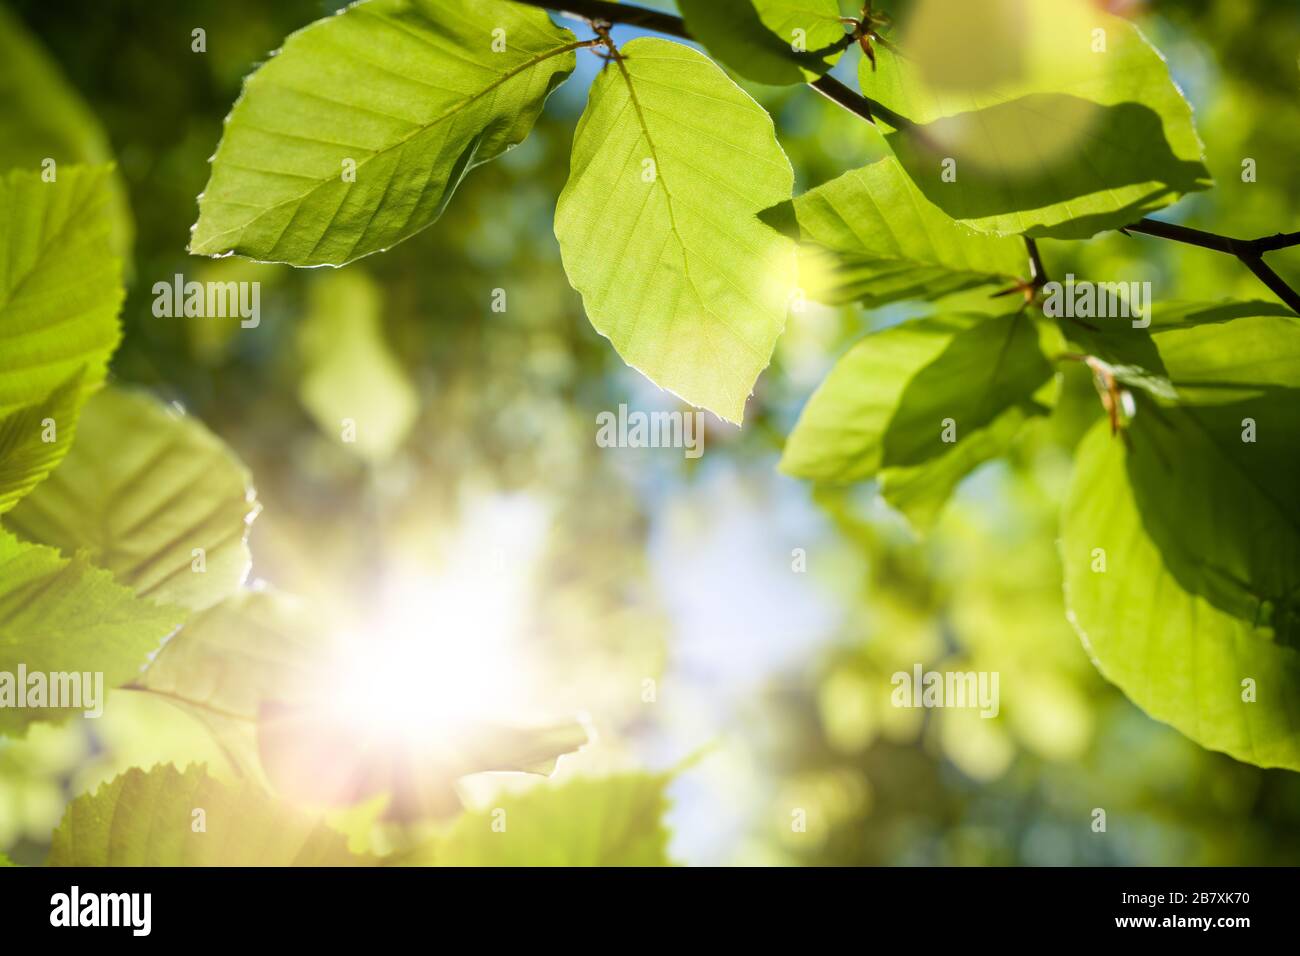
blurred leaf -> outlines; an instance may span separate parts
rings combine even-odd
[[[757,213],[790,198],[794,177],[767,113],[704,56],[675,42],[642,38],[624,45],[621,58],[597,77],[575,136],[570,178],[557,204],[555,228],[569,280],[581,294],[593,327],[610,339],[623,359],[657,384],[731,422],[741,422],[746,401],[783,328],[793,281],[793,244],[757,219]]]
[[[103,381],[108,361],[121,336],[117,316],[123,297],[120,265],[110,250],[107,209],[110,198],[108,169],[70,166],[61,168],[56,182],[44,183],[38,173],[15,171],[0,177],[0,335],[0,416],[45,398],[82,368],[84,391],[91,391]]]
[[[262,767],[277,791],[297,802],[321,806],[349,806],[385,793],[392,796],[385,816],[404,821],[452,813],[462,806],[454,785],[459,778],[479,772],[514,772],[550,775],[559,756],[578,750],[589,741],[586,730],[574,720],[545,726],[519,726],[487,722],[423,730],[416,724],[402,732],[378,731],[328,697],[303,695],[294,700],[265,702],[260,710],[256,736]]]
[[[845,26],[841,23],[838,0],[681,0],[678,4],[690,33],[721,63],[747,79],[771,85],[782,85],[808,82],[831,69],[847,46]],[[796,51],[797,40],[802,40],[802,49]]]
[[[431,862],[441,866],[669,866],[669,833],[663,821],[668,805],[666,790],[670,777],[640,773],[596,778],[576,778],[559,785],[540,785],[522,793],[498,796],[491,809],[464,813],[445,837],[437,840],[412,862]]]
[[[256,730],[259,707],[263,701],[283,699],[296,693],[296,685],[323,644],[323,632],[306,607],[291,596],[268,590],[245,590],[192,617],[164,647],[133,687],[159,696],[194,714],[214,735],[229,759],[243,772],[256,776],[259,771]]]
[[[113,153],[106,135],[75,89],[68,84],[59,68],[13,14],[0,5],[0,171],[16,167],[39,174],[45,159],[54,159],[60,176],[64,167],[79,164],[100,166],[113,162]],[[133,227],[126,188],[116,172],[107,175],[105,185],[115,252],[124,257],[129,256]]]
[[[1047,411],[1035,393],[1052,380],[1053,371],[1040,349],[1038,331],[1024,312],[998,316],[964,314],[918,319],[867,336],[844,355],[808,402],[786,444],[780,468],[795,477],[846,483],[872,477],[883,469],[916,466],[939,460],[938,468],[954,481],[958,476],[949,471],[956,462],[973,467],[990,445],[986,429],[1001,437],[1008,428],[998,420],[1011,413],[1021,418]],[[943,440],[947,420],[952,420],[957,445]],[[978,441],[977,452],[957,451],[963,442]],[[916,473],[896,476],[895,482],[918,480]],[[941,472],[929,472],[930,482]]]
[[[891,156],[849,172],[794,199],[794,208],[802,241],[801,280],[811,298],[833,304],[859,300],[870,306],[911,298],[930,300],[986,284],[1007,285],[1028,271],[1028,256],[1021,239],[983,236],[955,222],[923,196]]]
[[[250,782],[229,786],[210,777],[202,766],[189,766],[183,773],[168,763],[146,771],[134,768],[70,804],[52,842],[47,866],[372,866],[377,860],[349,852],[344,837],[320,822],[275,801]],[[197,830],[196,812],[203,812],[204,830]]]
[[[342,264],[394,245],[436,221],[465,173],[524,140],[549,94],[575,69],[574,34],[555,26],[544,11],[500,0],[364,0],[292,34],[278,53],[246,79],[244,91],[227,120],[190,243],[190,252],[201,255],[237,254],[295,265]],[[354,163],[355,181],[345,179],[349,162]]]
[[[185,619],[182,609],[162,606],[135,597],[129,590],[115,583],[109,573],[91,566],[83,554],[69,560],[51,548],[20,542],[12,535],[0,529],[0,671],[16,676],[20,663],[30,673],[104,673],[104,688],[120,686],[138,674],[150,653]],[[14,734],[34,721],[59,722],[84,709],[23,708],[0,706],[0,733]]]
[[[0,416],[0,514],[12,509],[20,499],[40,483],[67,453],[73,443],[81,393],[82,375],[79,371],[52,392],[45,399]],[[52,422],[54,440],[46,441],[46,421]]]
[[[390,457],[403,442],[418,414],[419,398],[402,365],[395,358],[383,335],[381,291],[365,274],[354,269],[322,275],[312,286],[309,315],[299,328],[299,350],[304,368],[298,390],[302,401],[323,432],[367,460],[377,464]],[[343,442],[343,420],[350,420],[354,426],[354,441]]]
[[[1064,507],[1061,545],[1070,617],[1100,671],[1149,714],[1172,725],[1203,746],[1261,766],[1300,769],[1300,741],[1293,730],[1300,722],[1300,510],[1294,494],[1294,477],[1300,470],[1300,392],[1234,405],[1163,409],[1144,401],[1131,430],[1132,452],[1108,435],[1104,423],[1096,426],[1080,446],[1075,473]],[[1242,441],[1243,419],[1255,418],[1259,427],[1255,442]],[[1247,680],[1253,682],[1254,695],[1247,700]]]
[[[1167,64],[1132,23],[1107,13],[1087,0],[929,0],[919,5],[899,43],[903,56],[880,48],[875,71],[864,57],[859,74],[863,92],[910,122],[887,136],[901,163],[927,197],[954,218],[984,232],[1080,239],[1127,224],[1187,193],[1210,186],[1189,105],[1169,75]],[[955,171],[955,178],[944,179],[945,168]]]
[[[143,596],[197,610],[212,606],[240,586],[252,562],[246,542],[249,524],[258,511],[248,472],[231,451],[199,422],[141,393],[106,389],[86,404],[73,448],[61,465],[5,518],[8,527],[26,539],[56,547],[68,554],[85,551],[88,558]]]

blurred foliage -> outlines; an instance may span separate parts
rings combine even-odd
[[[572,129],[599,61],[583,50],[576,82],[558,92],[523,146],[468,176],[438,225],[348,271],[382,297],[370,359],[419,398],[398,439],[361,456],[316,421],[339,415],[309,385],[313,349],[299,347],[335,277],[324,271],[191,258],[183,252],[211,157],[243,76],[289,33],[339,6],[319,1],[7,0],[100,119],[120,166],[135,222],[134,263],[114,376],[181,402],[232,446],[251,469],[264,510],[251,535],[255,576],[337,612],[361,616],[401,559],[456,561],[451,528],[482,499],[524,495],[545,515],[527,636],[551,697],[590,717],[597,742],[561,764],[560,776],[645,764],[669,766],[704,748],[671,789],[672,858],[683,862],[837,864],[1276,864],[1300,861],[1300,778],[1209,753],[1143,714],[1097,674],[1064,617],[1055,539],[1070,450],[1102,410],[1083,370],[1068,369],[1056,411],[1033,426],[1006,461],[985,465],[966,482],[933,531],[921,541],[867,488],[831,493],[774,474],[784,437],[816,383],[862,333],[934,308],[909,302],[873,311],[811,307],[792,318],[740,431],[710,421],[703,461],[600,450],[593,441],[595,414],[623,403],[674,407],[635,376],[591,328],[563,273],[552,229],[553,206],[567,177]],[[1196,226],[1248,237],[1297,227],[1300,203],[1294,156],[1300,120],[1300,6],[1292,0],[1159,0],[1108,5],[1136,14],[1191,99],[1216,185],[1164,213]],[[40,861],[67,803],[127,767],[202,761],[223,781],[236,774],[197,720],[151,695],[120,692],[101,721],[34,727],[25,739],[0,741],[0,849],[19,864]],[[1123,274],[1185,299],[1260,298],[1257,282],[1229,256],[1111,232],[1087,243],[1043,242],[1050,272]],[[805,88],[745,85],[773,115],[800,193],[887,153],[878,132]],[[1003,701],[998,718],[887,707],[890,674],[916,665],[1000,671]],[[243,331],[236,320],[154,318],[150,287],[181,272],[188,278],[261,281],[261,326]],[[731,627],[716,670],[701,663],[700,627]],[[1300,283],[1300,249],[1269,258],[1293,284]],[[363,812],[343,828],[366,845],[370,821]],[[790,551],[807,549],[809,573],[791,573]],[[747,628],[790,645],[768,654]],[[190,51],[193,28],[207,29],[207,54]],[[1258,183],[1240,181],[1244,157],[1257,160]],[[859,54],[851,49],[834,71],[851,77]],[[687,622],[702,602],[714,610],[704,626]],[[1106,810],[1107,833],[1092,832],[1093,809]],[[507,289],[507,311],[492,311],[493,289]],[[783,582],[763,593],[753,568]],[[806,812],[806,833],[791,828],[792,810]],[[480,852],[453,834],[449,845],[470,856]],[[984,302],[977,290],[943,303]],[[716,506],[722,492],[743,503]]]

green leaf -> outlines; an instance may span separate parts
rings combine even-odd
[[[1106,362],[1121,383],[1142,389],[1160,399],[1203,405],[1229,403],[1266,395],[1280,389],[1300,389],[1300,319],[1280,304],[1261,302],[1232,302],[1210,303],[1177,302],[1152,304],[1150,329],[1133,329],[1127,322],[1119,326],[1109,323],[1094,328],[1062,323],[1062,327],[1080,349]]]
[[[678,0],[689,33],[722,63],[746,79],[771,85],[783,85],[809,82],[831,69],[849,43],[837,0]]]
[[[161,650],[132,688],[158,695],[192,714],[212,732],[230,761],[244,773],[255,776],[260,772],[255,727],[262,702],[269,700],[282,700],[298,692],[298,685],[323,644],[322,628],[305,605],[288,595],[269,590],[243,590],[191,618]]]
[[[1300,507],[1294,494],[1294,477],[1300,470],[1300,393],[1293,392],[1237,404],[1163,409],[1144,399],[1131,429],[1131,453],[1100,424],[1083,440],[1064,509],[1061,544],[1069,616],[1100,671],[1152,717],[1170,724],[1200,744],[1262,767],[1300,768],[1300,602]],[[1256,441],[1242,441],[1245,419],[1257,422]]]
[[[1029,415],[1020,407],[1011,407],[998,416],[986,427],[969,434],[949,451],[920,465],[886,468],[879,473],[880,493],[887,502],[906,517],[912,526],[921,531],[929,531],[937,521],[945,505],[963,479],[983,463],[1002,456],[1011,448],[1016,438],[1029,419]]]
[[[907,171],[928,198],[954,218],[984,232],[1079,239],[1130,223],[1188,193],[1210,186],[1189,106],[1170,76],[1165,62],[1134,25],[1085,0],[935,0],[920,7],[898,42],[902,56],[880,48],[875,71],[864,58],[860,70],[861,90],[895,114],[877,117],[892,131],[887,138]]]
[[[40,483],[67,453],[73,442],[80,403],[82,375],[78,372],[44,399],[0,417],[0,514],[7,512],[24,496]]]
[[[926,199],[891,156],[847,173],[794,199],[794,210],[803,243],[800,266],[801,281],[809,298],[833,304],[859,300],[871,307],[900,299],[933,299],[987,284],[1007,285],[1027,271],[1027,253],[1020,239],[983,236],[957,223]]]
[[[560,785],[540,785],[521,793],[495,797],[492,809],[464,813],[449,833],[424,853],[439,866],[672,866],[668,853],[669,834],[663,819],[667,809],[668,776],[639,773],[597,778],[575,778]]]
[[[248,526],[258,509],[247,471],[231,451],[199,422],[141,393],[107,390],[94,397],[84,409],[75,444],[63,463],[6,517],[7,527],[27,539],[55,547],[68,554],[85,551],[91,560],[143,596],[197,610],[209,607],[237,589],[249,571],[251,560],[246,542]]]
[[[64,167],[79,164],[101,166],[113,162],[113,154],[106,135],[75,89],[70,86],[55,63],[15,16],[0,6],[0,170],[19,168],[39,174],[47,158],[56,161],[55,173],[60,176]],[[126,187],[116,172],[108,176],[105,186],[114,239],[113,248],[124,257],[129,253],[133,228]]]
[[[325,274],[312,285],[309,315],[299,328],[299,351],[304,366],[298,394],[322,431],[368,461],[377,463],[391,457],[404,440],[419,412],[419,399],[415,387],[385,341],[381,313],[383,301],[379,288],[363,273],[352,270]],[[352,422],[351,440],[344,442],[344,420]]]
[[[1008,429],[998,421],[1007,415],[1030,416],[1047,411],[1040,391],[1051,384],[1054,374],[1040,347],[1038,330],[1025,312],[999,316],[960,314],[919,319],[866,336],[840,360],[806,405],[787,443],[781,462],[782,471],[798,477],[842,483],[871,478],[884,469],[916,467],[955,454],[941,468],[979,464],[982,454],[961,448],[964,442],[976,442],[979,449],[989,448],[986,428],[1001,436]],[[919,477],[899,473],[892,480],[896,489]],[[943,439],[955,431],[956,444]],[[924,480],[936,480],[933,471]]]
[[[121,336],[117,316],[123,297],[120,265],[111,252],[106,211],[110,198],[107,168],[62,167],[56,182],[44,183],[38,173],[15,171],[0,178],[0,417],[47,398],[80,369],[84,369],[83,388],[87,393],[103,381],[108,361]]]
[[[281,51],[250,76],[226,124],[191,239],[190,252],[203,255],[240,254],[254,259],[299,265],[342,264],[394,245],[427,227],[440,216],[456,186],[470,169],[498,156],[525,139],[549,94],[575,69],[577,43],[570,32],[555,26],[543,10],[498,0],[365,0],[290,35]],[[345,181],[350,162],[355,164],[355,181]]]
[[[592,326],[609,338],[625,361],[663,388],[734,423],[742,420],[746,398],[770,357],[783,327],[793,283],[793,243],[757,219],[758,212],[790,199],[793,183],[792,169],[774,134],[771,118],[706,57],[680,44],[645,38],[629,42],[616,62],[597,77],[575,136],[570,177],[557,206],[555,228],[569,280],[582,295]]]
[[[183,773],[168,763],[145,771],[135,767],[71,803],[53,837],[47,866],[362,866],[377,863],[374,858],[349,852],[345,837],[320,822],[270,798],[253,783],[225,784],[210,777],[202,766],[189,766]],[[195,813],[203,811],[203,829],[198,828]]]
[[[144,666],[147,658],[184,619],[183,611],[136,598],[130,590],[115,583],[108,572],[92,567],[82,554],[68,560],[51,548],[20,542],[12,535],[0,529],[0,672],[16,676],[20,664],[32,673],[103,673],[104,687],[116,687],[133,679]],[[84,709],[15,707],[16,701],[0,706],[0,733],[17,733],[34,721],[59,722]]]

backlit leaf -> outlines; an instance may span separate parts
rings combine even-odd
[[[747,79],[771,85],[784,85],[811,81],[831,68],[847,46],[845,26],[841,23],[838,0],[680,0],[679,5],[690,34],[723,64]]]
[[[191,239],[190,252],[203,255],[240,254],[254,259],[299,265],[342,264],[401,242],[438,219],[463,175],[525,139],[549,94],[575,68],[577,43],[570,32],[555,26],[544,11],[503,0],[363,0],[290,36],[281,50],[246,80],[243,94],[228,118]]]
[[[70,166],[61,168],[56,182],[43,182],[39,173],[16,171],[0,177],[0,416],[46,398],[83,368],[83,389],[88,392],[104,380],[107,363],[121,336],[117,316],[123,297],[120,265],[110,247],[107,209],[110,198],[108,169]]]
[[[313,818],[267,796],[255,783],[225,784],[210,777],[202,766],[189,766],[183,773],[168,763],[145,771],[135,767],[70,804],[53,838],[47,866],[372,866],[377,860],[349,852],[345,837]],[[203,828],[199,829],[195,814],[203,811]]]
[[[1069,614],[1098,669],[1150,715],[1172,725],[1201,745],[1261,766],[1300,769],[1300,640],[1300,507],[1294,494],[1294,477],[1300,470],[1300,398],[1291,393],[1234,404],[1163,409],[1143,400],[1131,430],[1131,452],[1099,423],[1079,447],[1075,474],[1064,506],[1061,545]],[[1246,418],[1257,423],[1254,441],[1244,441]]]
[[[137,676],[160,643],[184,621],[184,610],[136,598],[129,589],[116,584],[108,572],[91,566],[82,554],[68,560],[52,548],[22,542],[0,529],[0,672],[16,677],[20,664],[30,673],[103,674],[104,688],[120,686]],[[16,700],[0,708],[0,733],[18,733],[33,721],[59,722],[87,708],[16,708]]]
[[[923,193],[952,217],[986,233],[1081,238],[1130,223],[1192,191],[1210,186],[1188,103],[1170,77],[1166,62],[1131,22],[1105,12],[1104,5],[1083,0],[922,0],[911,14],[907,29],[895,37],[902,56],[879,48],[875,71],[864,58],[859,72],[863,92],[906,120],[881,114],[896,155]]]
[[[6,517],[5,524],[23,538],[55,547],[67,554],[81,552],[143,596],[197,610],[211,606],[238,588],[252,563],[246,541],[249,524],[258,511],[247,470],[231,451],[199,422],[141,393],[106,389],[86,404],[74,446],[62,464]]]
[[[793,285],[793,243],[758,220],[757,213],[790,198],[793,180],[790,164],[775,137],[770,117],[706,57],[678,43],[642,38],[624,45],[621,58],[598,76],[575,136],[570,177],[557,206],[555,228],[569,280],[582,295],[591,324],[611,341],[623,359],[665,389],[732,422],[739,422],[756,379],[768,363],[783,326]]]

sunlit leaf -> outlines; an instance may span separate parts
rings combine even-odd
[[[227,120],[190,243],[191,253],[206,255],[234,254],[297,265],[342,264],[404,240],[438,219],[463,175],[525,139],[550,92],[574,70],[577,42],[569,31],[556,27],[542,10],[500,0],[365,0],[292,34],[279,52],[246,80],[243,94]]]
[[[793,283],[793,243],[758,220],[757,213],[790,198],[793,180],[790,164],[775,137],[770,117],[706,57],[682,45],[656,39],[636,39],[622,48],[622,57],[598,76],[575,136],[570,176],[556,210],[555,228],[569,280],[581,292],[591,324],[612,342],[624,360],[662,387],[735,423],[742,419],[745,403],[783,328]]]
[[[984,232],[1078,239],[1124,225],[1210,183],[1189,106],[1169,74],[1168,65],[1134,25],[1087,0],[920,0],[897,40],[902,56],[881,48],[874,71],[864,57],[859,71],[862,91],[908,122],[884,114],[877,118],[894,131],[887,136],[905,169],[928,198],[954,218]]]
[[[1128,321],[1118,324],[1103,319],[1091,328],[1063,323],[1064,332],[1085,352],[1106,362],[1118,380],[1162,399],[1203,405],[1234,402],[1269,394],[1281,389],[1300,389],[1300,319],[1280,304],[1263,302],[1167,303],[1152,303],[1149,329],[1132,328]]]
[[[828,71],[846,48],[846,28],[840,21],[838,0],[680,0],[679,5],[689,31],[719,61],[745,78],[761,83],[779,85],[807,82]]]
[[[801,239],[801,282],[810,298],[834,304],[856,300],[872,306],[907,298],[932,299],[990,283],[1006,287],[1028,271],[1028,257],[1020,239],[984,236],[958,224],[926,199],[891,156],[863,168],[849,172],[794,199],[794,209]]]
[[[852,348],[838,363],[807,404],[787,442],[781,464],[783,471],[799,477],[836,482],[856,481],[875,476],[881,469],[915,467],[950,454],[973,467],[984,456],[957,450],[963,442],[975,441],[983,449],[988,439],[980,434],[1007,414],[1032,415],[1047,411],[1038,392],[1052,380],[1052,370],[1040,348],[1038,330],[1025,312],[999,316],[960,314],[919,319],[868,336]]]
[[[146,664],[147,658],[184,619],[184,611],[137,598],[105,571],[92,567],[82,555],[67,559],[51,548],[22,542],[0,529],[0,671],[16,677],[20,664],[29,673],[103,674],[104,688],[115,687],[132,680]],[[18,733],[34,720],[59,722],[88,708],[17,708],[16,701],[0,708],[0,733]]]
[[[79,372],[43,400],[15,410],[0,417],[0,515],[13,508],[21,498],[39,484],[67,453],[73,442],[81,394],[81,376]]]
[[[46,160],[53,160],[56,177],[65,167],[80,164],[100,166],[113,162],[113,153],[105,133],[76,91],[67,82],[60,70],[14,15],[0,6],[0,172],[16,167],[34,173],[44,172]],[[125,185],[116,173],[108,174],[105,182],[115,250],[124,256],[129,250],[133,228]]]
[[[464,813],[447,836],[435,842],[416,862],[431,862],[443,866],[671,866],[668,850],[669,833],[663,821],[668,805],[665,790],[671,779],[663,775],[625,774],[600,778],[575,778],[562,784],[537,786],[522,793],[495,797],[492,809]]]
[[[189,766],[183,773],[168,763],[146,771],[134,768],[71,803],[54,835],[47,866],[373,866],[375,859],[349,852],[345,838],[319,821],[269,797],[253,783],[226,784],[211,778],[201,766]]]
[[[225,444],[196,420],[141,393],[106,389],[86,404],[72,450],[58,468],[5,518],[6,525],[25,539],[57,547],[66,554],[84,551],[91,560],[143,596],[197,610],[213,605],[241,585],[252,564],[246,541],[249,525],[258,510],[247,471]]]
[[[192,617],[174,637],[168,641],[133,687],[157,695],[191,713],[212,732],[228,758],[245,773],[255,776],[259,773],[256,728],[259,706],[265,700],[279,700],[296,693],[300,680],[324,642],[321,627],[306,605],[288,595],[269,590],[240,591],[215,606]]]
[[[61,168],[56,182],[43,182],[39,173],[16,171],[0,177],[0,417],[45,398],[83,368],[83,387],[87,392],[103,381],[108,360],[121,337],[117,316],[123,297],[120,265],[110,249],[107,209],[110,198],[108,169],[69,166]]]
[[[312,285],[310,310],[299,330],[299,349],[303,365],[299,390],[302,401],[324,433],[368,460],[379,463],[392,455],[406,436],[418,412],[418,394],[384,338],[381,291],[363,273],[353,270],[327,274]]]
[[[1261,766],[1300,767],[1300,604],[1300,507],[1294,494],[1294,476],[1300,473],[1300,392],[1233,404],[1162,409],[1144,400],[1131,430],[1131,451],[1099,423],[1080,446],[1075,474],[1063,510],[1061,548],[1070,616],[1099,670],[1151,716],[1171,724],[1203,746]],[[1257,423],[1251,440],[1246,440],[1248,418]]]

